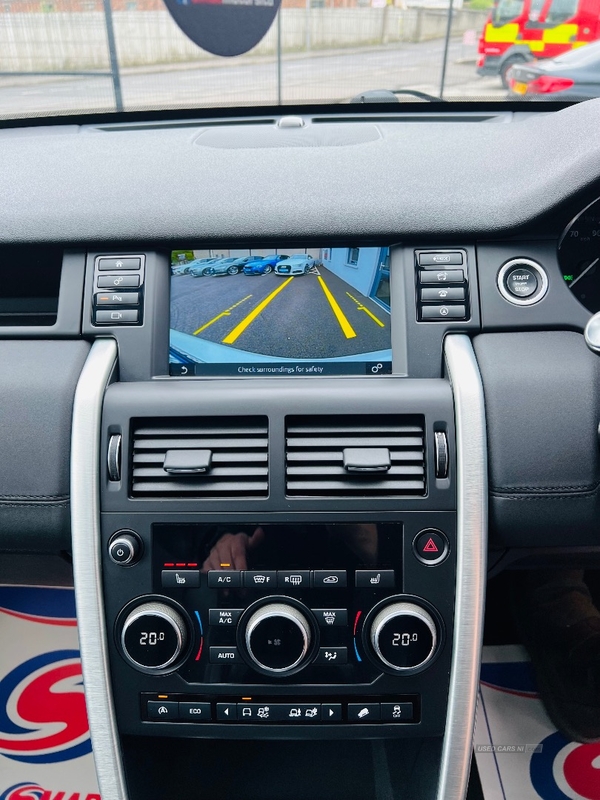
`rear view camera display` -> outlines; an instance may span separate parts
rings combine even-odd
[[[174,250],[171,256],[170,353],[170,374],[177,376],[243,376],[378,375],[391,373],[389,247],[323,247],[317,248]]]

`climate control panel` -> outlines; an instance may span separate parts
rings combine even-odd
[[[271,724],[290,732],[320,725],[339,732],[360,724],[431,730],[431,709],[444,707],[449,667],[454,582],[453,519],[447,514],[443,524],[419,526],[417,531],[399,522],[356,523],[262,524],[221,523],[180,525],[171,523],[126,528],[140,544],[133,566],[113,557],[115,541],[122,548],[123,531],[106,531],[106,602],[113,631],[112,674],[117,705],[135,712],[136,724],[178,735],[202,736],[205,729],[226,737],[226,729],[268,729]]]

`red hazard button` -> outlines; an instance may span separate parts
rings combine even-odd
[[[430,566],[439,564],[447,557],[449,550],[449,543],[445,534],[437,529],[426,529],[417,534],[413,542],[413,548],[416,556],[421,562]]]

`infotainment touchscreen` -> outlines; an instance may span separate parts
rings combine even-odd
[[[391,372],[389,265],[389,247],[331,247],[174,250],[171,257],[170,346],[170,374],[178,376],[233,376],[254,377],[332,375],[381,375]]]

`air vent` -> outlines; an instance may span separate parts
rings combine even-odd
[[[383,415],[379,416],[339,416],[289,417],[286,421],[286,479],[287,495],[297,497],[379,497],[422,496],[426,493],[424,434],[423,418],[418,416]],[[356,455],[356,450],[364,452],[366,468],[355,471],[349,461],[356,464],[356,458],[349,459],[348,454]],[[389,451],[388,466],[381,464],[380,451]]]
[[[133,497],[168,498],[184,497],[201,499],[263,497],[268,496],[268,425],[266,417],[201,417],[197,418],[140,420],[134,421],[132,482],[131,491]],[[164,470],[166,451],[199,450],[211,452],[210,469],[204,474],[170,474]]]

